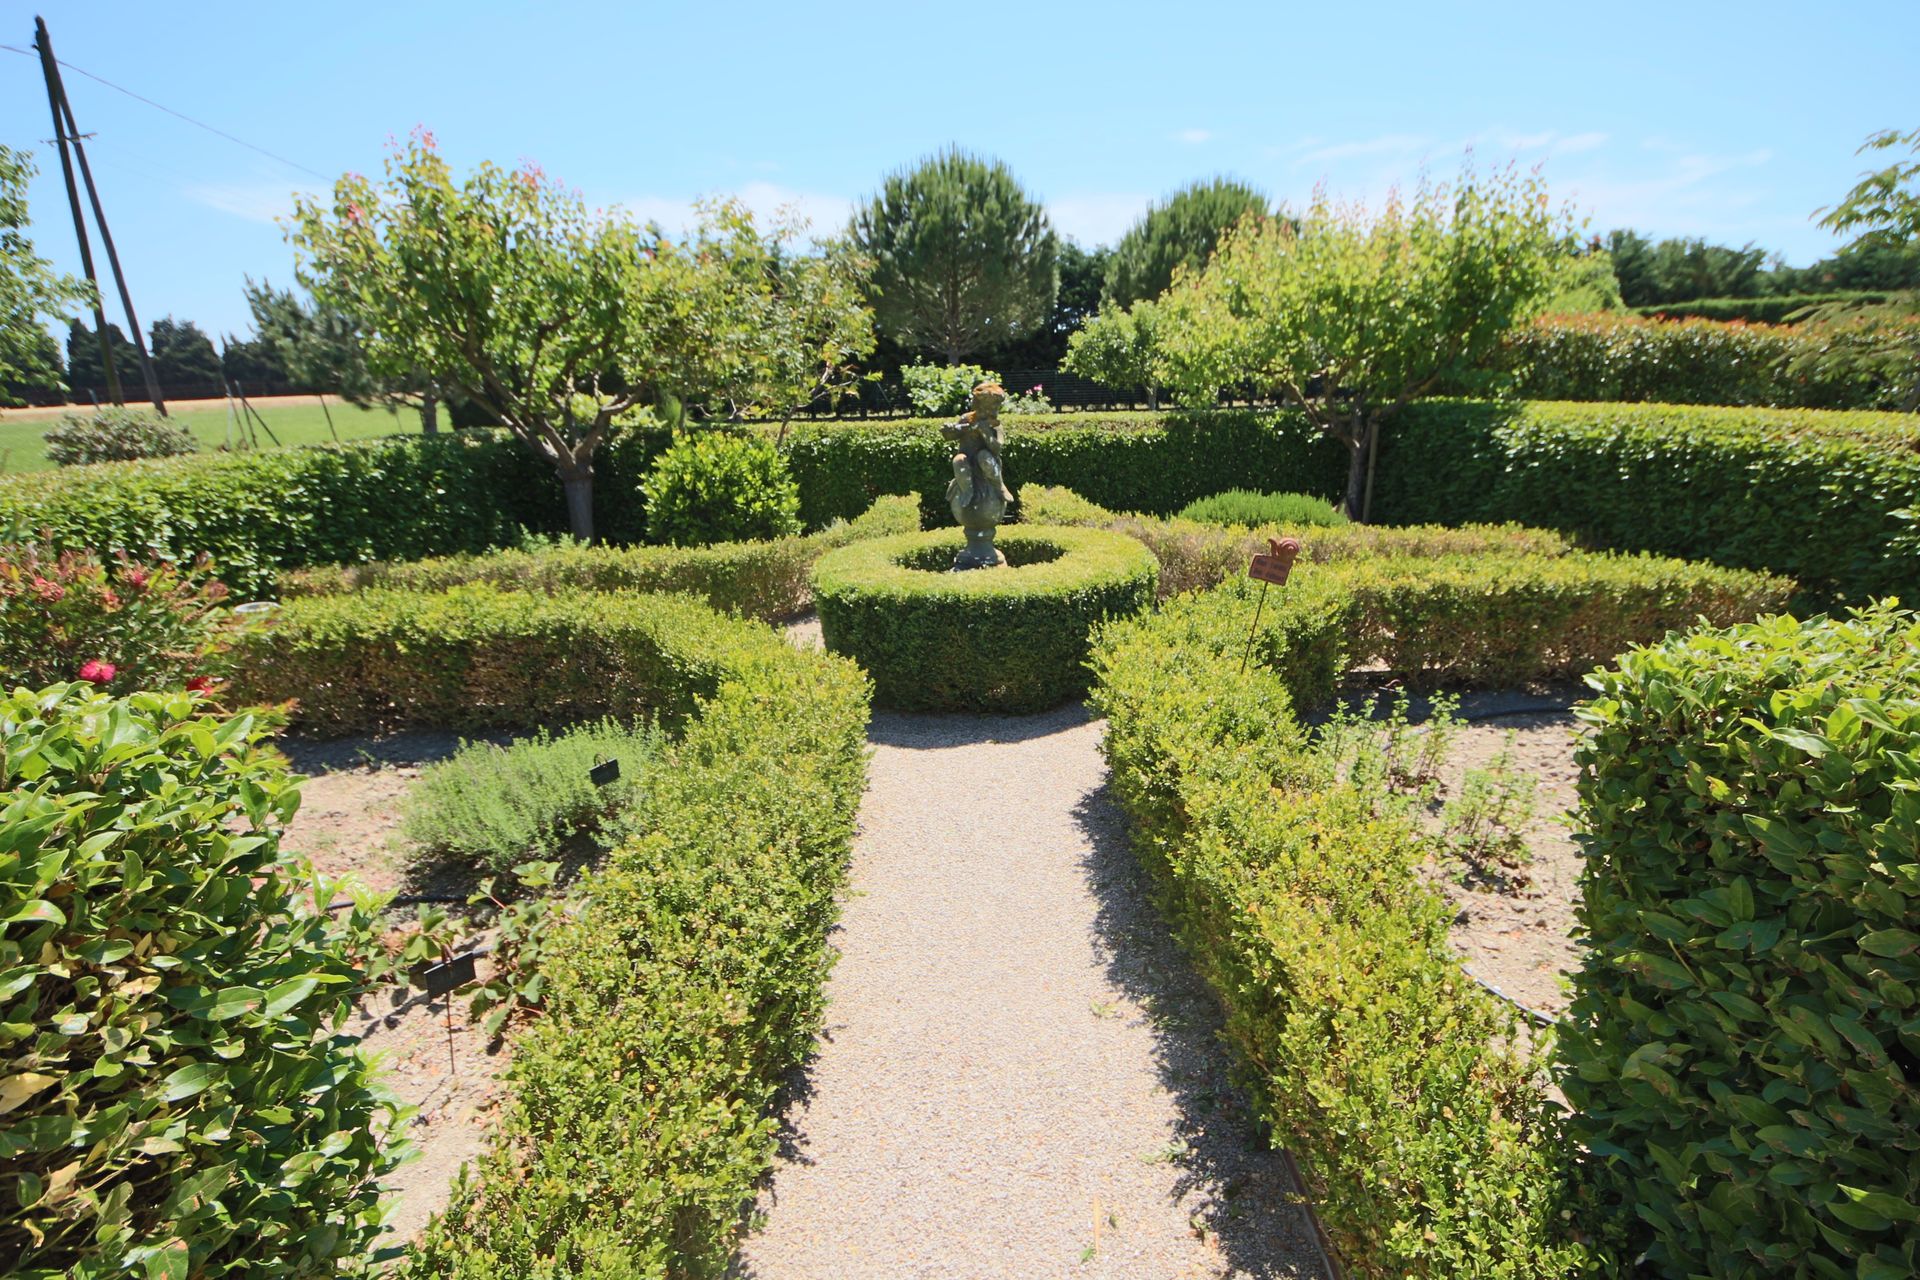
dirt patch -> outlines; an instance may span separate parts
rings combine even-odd
[[[1470,723],[1460,730],[1442,773],[1443,796],[1456,796],[1468,771],[1486,768],[1512,735],[1511,767],[1536,781],[1534,818],[1524,829],[1531,858],[1522,876],[1505,884],[1461,883],[1456,868],[1435,868],[1434,879],[1460,911],[1450,932],[1471,973],[1525,1007],[1551,1018],[1561,1015],[1569,1001],[1562,978],[1578,967],[1581,951],[1574,939],[1574,911],[1583,861],[1573,837],[1572,819],[1577,808],[1575,752],[1578,724],[1570,713],[1550,712]]]
[[[469,1024],[466,996],[426,1001],[419,992],[395,987],[369,997],[342,1028],[378,1057],[388,1085],[414,1112],[400,1134],[414,1145],[417,1154],[385,1182],[389,1236],[398,1241],[412,1241],[433,1214],[444,1209],[460,1167],[483,1154],[505,1090],[501,1078],[511,1057],[508,1043],[491,1044],[477,1023]],[[283,836],[283,847],[310,860],[324,875],[350,875],[371,889],[404,893],[443,893],[463,898],[473,873],[456,867],[414,872],[404,861],[398,833],[401,801],[425,765],[452,755],[460,742],[454,735],[421,733],[321,741],[288,738],[279,744],[299,773],[307,774],[301,808]],[[412,908],[398,907],[395,921],[412,919]],[[479,976],[489,976],[483,956]]]

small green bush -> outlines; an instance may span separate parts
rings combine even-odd
[[[684,546],[791,536],[801,532],[798,489],[780,453],[771,440],[707,429],[678,436],[672,446],[656,458],[642,485],[649,541]]]
[[[545,729],[505,746],[485,742],[463,743],[454,756],[425,768],[401,804],[402,833],[424,859],[455,860],[501,874],[530,859],[552,857],[569,838],[605,829],[606,822],[633,803],[638,786],[662,747],[658,729],[607,719],[571,727],[555,737]],[[618,760],[621,776],[607,786],[596,785],[588,774],[602,760]]]
[[[407,727],[464,730],[519,729],[607,716],[683,721],[722,680],[781,669],[796,653],[776,631],[762,625],[731,620],[689,597],[614,593],[519,593],[472,585],[437,594],[384,590],[288,601],[266,624],[234,637],[232,697],[241,702],[295,701],[294,721],[315,734],[341,734]]]
[[[47,458],[62,466],[170,457],[197,452],[198,443],[191,433],[160,414],[103,405],[88,412],[65,413],[58,425],[44,434]]]
[[[74,552],[55,554],[43,547],[0,545],[0,688],[38,687],[80,679],[119,693],[145,688],[207,687],[223,665],[215,652],[215,631],[226,589],[217,582],[194,582],[170,564],[141,564],[121,557],[110,568],[92,555]]]
[[[288,571],[278,586],[284,597],[332,594],[372,588],[441,591],[461,585],[484,584],[507,590],[555,592],[580,591],[687,592],[701,597],[714,608],[769,622],[803,613],[811,603],[810,568],[828,550],[867,538],[919,531],[920,515],[918,500],[894,495],[877,500],[869,512],[811,535],[687,548],[585,546],[569,540],[533,550],[507,550],[472,556]]]
[[[969,410],[973,388],[984,382],[998,383],[998,375],[981,367],[967,364],[937,365],[916,362],[901,369],[901,376],[908,398],[916,413],[929,417],[951,417]]]
[[[303,868],[281,859],[278,832],[298,806],[298,789],[253,717],[207,717],[192,694],[144,692],[119,700],[73,683],[0,697],[0,1125],[7,1193],[0,1207],[0,1251],[10,1276],[94,1280],[131,1276],[328,1275],[368,1260],[381,1222],[380,1181],[405,1149],[385,1146],[399,1109],[349,1042],[328,1033],[369,988],[364,963],[375,923],[370,907],[329,918]]]
[[[1177,514],[1182,518],[1215,525],[1250,527],[1270,526],[1285,529],[1340,527],[1349,524],[1348,517],[1330,502],[1307,494],[1289,493],[1265,493],[1243,489],[1234,489],[1190,503]]]
[[[1579,712],[1590,731],[1580,753],[1584,869],[1578,918],[1590,942],[1561,1045],[1574,1133],[1603,1161],[1613,1202],[1655,1272],[1666,1275],[1885,1277],[1920,1275],[1920,860],[1920,794],[1914,780],[1920,741],[1920,620],[1881,606],[1844,618],[1772,618],[1722,631],[1700,630],[1630,654],[1590,680],[1595,695]]]
[[[951,572],[951,565],[965,538],[957,529],[861,542],[824,556],[813,571],[814,592],[827,648],[854,658],[873,677],[878,703],[895,708],[1037,711],[1057,704],[1085,691],[1088,636],[1095,623],[1151,606],[1157,569],[1151,553],[1130,538],[1105,531],[1020,525],[1001,529],[997,544],[1009,562],[1006,568]]]
[[[865,774],[866,683],[850,661],[790,649],[782,662],[724,678],[649,777],[629,822],[641,835],[611,852],[605,869],[588,878],[585,911],[557,925],[546,948],[544,1014],[515,1041],[510,1102],[490,1154],[402,1266],[405,1277],[717,1277],[730,1268],[746,1204],[771,1163],[778,1135],[771,1113],[778,1090],[817,1043],[829,949]],[[761,628],[728,621],[746,648],[757,646]]]

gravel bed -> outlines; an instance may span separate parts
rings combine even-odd
[[[1105,788],[1098,725],[1077,707],[1033,717],[877,715],[872,735],[875,751],[818,1056],[792,1085],[782,1153],[757,1208],[764,1221],[746,1241],[736,1274],[766,1280],[901,1280],[908,1277],[1321,1277],[1327,1270],[1281,1154],[1270,1150],[1228,1079],[1215,1008],[1152,907]]]

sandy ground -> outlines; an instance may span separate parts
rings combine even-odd
[[[1441,777],[1446,794],[1454,794],[1467,770],[1485,767],[1514,731],[1514,767],[1536,779],[1535,816],[1527,832],[1532,857],[1523,882],[1502,886],[1461,884],[1456,876],[1436,873],[1434,880],[1460,909],[1450,935],[1471,973],[1528,1009],[1556,1018],[1569,1003],[1562,976],[1578,967],[1580,950],[1573,938],[1578,881],[1583,862],[1572,836],[1571,816],[1576,806],[1574,748],[1577,723],[1569,713],[1545,713],[1470,724],[1459,733]]]
[[[414,1238],[432,1215],[444,1208],[461,1165],[482,1155],[503,1095],[502,1076],[510,1059],[510,1043],[491,1045],[479,1027],[468,1025],[466,997],[456,994],[452,1002],[415,1000],[419,993],[395,988],[367,999],[343,1029],[380,1058],[389,1087],[416,1112],[403,1131],[419,1153],[390,1177],[384,1187],[390,1235],[401,1242]],[[283,847],[308,858],[327,875],[351,875],[371,888],[404,892],[464,892],[459,873],[445,873],[424,884],[413,883],[397,851],[398,801],[424,764],[451,755],[458,741],[450,734],[403,734],[374,739],[281,742],[297,771],[308,775],[301,808],[283,837]]]
[[[787,1109],[785,1147],[759,1206],[765,1226],[746,1241],[738,1274],[770,1280],[856,1280],[874,1278],[1323,1276],[1325,1268],[1281,1157],[1267,1147],[1228,1080],[1213,1004],[1148,902],[1118,814],[1105,795],[1098,726],[1076,707],[1030,718],[877,715],[873,761],[829,996],[827,1035]]]

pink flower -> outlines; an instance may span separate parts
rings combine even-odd
[[[127,570],[122,576],[124,582],[136,590],[144,588],[149,580],[149,574],[144,568],[134,567]]]
[[[65,587],[37,575],[32,582],[33,589],[42,602],[53,603],[60,601],[65,596]]]
[[[111,682],[116,674],[115,666],[102,660],[92,659],[83,664],[79,672],[79,679],[96,684],[105,684]]]
[[[205,675],[198,675],[190,678],[185,682],[185,689],[195,693],[206,694],[212,691],[215,683],[213,678]]]

